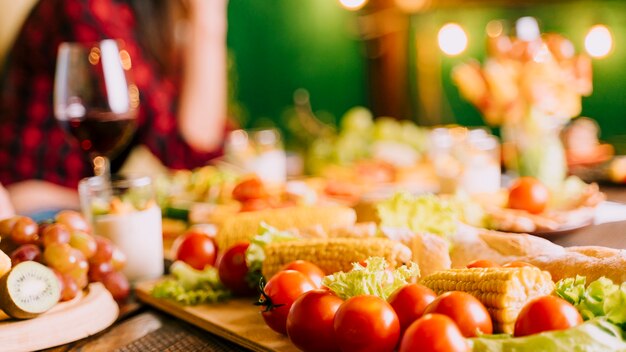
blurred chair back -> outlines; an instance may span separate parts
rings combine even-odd
[[[33,6],[36,4],[37,0],[4,0],[0,2],[0,69],[18,33],[20,28]]]

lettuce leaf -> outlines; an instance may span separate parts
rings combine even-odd
[[[599,352],[626,351],[626,343],[623,338],[621,329],[603,318],[595,318],[575,327],[566,330],[546,332],[525,337],[515,338],[505,335],[484,335],[470,340],[473,352],[503,352],[507,351],[522,352],[533,352],[537,351],[548,352],[567,352],[574,351]]]
[[[568,278],[560,280],[556,285],[555,294],[573,304],[579,311],[584,319],[587,320],[597,317],[606,317],[609,321],[626,329],[626,282],[619,285],[615,284],[608,278],[602,277],[586,286],[586,278],[582,276],[578,276],[575,278]]]
[[[205,303],[214,303],[230,297],[230,293],[220,282],[218,273],[216,268],[208,266],[203,270],[197,270],[181,261],[176,261],[171,265],[170,270],[172,277],[166,279],[156,284],[151,291],[151,295],[156,298],[170,299],[185,305],[195,305]]]
[[[250,244],[245,254],[248,267],[250,272],[255,271],[261,272],[262,264],[266,257],[264,249],[269,243],[291,241],[299,239],[300,237],[292,232],[288,231],[281,231],[262,222],[259,227],[257,235],[251,239]]]
[[[414,232],[422,233],[425,232],[431,233],[442,237],[449,241],[456,232],[460,214],[459,207],[447,200],[431,194],[417,196],[406,193],[396,193],[393,197],[378,204],[377,209],[382,227],[407,228]]]
[[[358,263],[353,263],[353,269],[348,272],[339,272],[325,277],[321,283],[328,288],[344,300],[354,296],[361,295],[374,295],[382,298],[386,300],[396,289],[405,285],[414,278],[419,277],[419,269],[416,263],[411,262],[409,266],[404,265],[393,270],[387,270],[388,264],[384,257],[370,257],[365,262],[365,266]]]

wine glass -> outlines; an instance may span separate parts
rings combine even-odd
[[[108,39],[93,44],[64,42],[59,47],[56,68],[54,91],[54,108],[55,116],[61,127],[78,141],[81,149],[93,159],[94,172],[96,176],[110,177],[109,160],[122,150],[130,140],[136,128],[136,120],[139,103],[139,91],[130,78],[131,65],[130,56],[118,40]]]

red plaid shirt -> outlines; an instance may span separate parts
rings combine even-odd
[[[179,77],[165,77],[158,72],[156,63],[147,55],[138,41],[134,29],[136,19],[131,7],[119,0],[41,0],[28,17],[16,41],[4,68],[1,84],[0,99],[0,183],[7,184],[27,179],[41,179],[69,187],[75,187],[80,179],[92,174],[91,162],[75,141],[59,127],[53,113],[53,87],[57,50],[60,43],[65,41],[92,42],[109,38],[122,39],[133,61],[133,75],[140,92],[140,108],[138,116],[138,127],[134,141],[145,145],[167,166],[175,169],[196,167],[221,154],[221,150],[210,153],[197,152],[187,145],[178,131],[176,119]]]

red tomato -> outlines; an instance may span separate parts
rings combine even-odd
[[[576,308],[568,302],[558,297],[552,296],[542,296],[531,301],[524,306],[520,312],[515,324],[514,335],[518,337],[540,333],[545,331],[564,330],[578,325],[582,323],[582,317]]]
[[[464,337],[476,337],[480,331],[485,334],[491,334],[493,330],[493,326],[491,318],[488,312],[482,303],[476,298],[469,293],[458,291],[447,292],[439,296],[430,304],[426,308],[424,314],[433,313],[437,313],[445,315],[451,318],[458,326]]]
[[[336,312],[344,301],[331,292],[326,290],[316,289],[302,294],[293,304],[288,314],[286,327],[288,336],[291,342],[298,348],[306,352],[312,352],[339,351],[333,325],[333,321]]]
[[[526,267],[537,267],[529,263],[521,261],[514,261],[505,264],[501,267],[509,268]]]
[[[500,265],[492,261],[488,260],[475,260],[471,262],[465,267],[470,268],[483,268],[496,267],[500,267]]]
[[[322,285],[322,281],[326,274],[316,265],[310,262],[303,260],[297,260],[283,266],[281,270],[295,270],[300,272],[309,278],[319,289]]]
[[[219,259],[217,264],[220,280],[235,296],[249,296],[254,294],[257,292],[255,286],[252,286],[245,280],[249,270],[245,258],[245,253],[249,245],[247,242],[242,242],[230,247]]]
[[[295,300],[304,293],[315,289],[313,282],[308,279],[304,274],[294,270],[280,271],[267,282],[262,293],[258,303],[261,307],[263,319],[270,328],[275,331],[282,334],[286,334],[287,318],[290,309]]]
[[[172,246],[172,252],[175,259],[180,260],[188,264],[198,270],[203,270],[206,265],[211,265],[209,266],[215,265],[217,249],[214,240],[209,236],[203,233],[192,232],[188,232],[177,237]]]
[[[446,316],[441,314],[427,314],[411,324],[406,331],[401,341],[400,345],[399,352],[411,352],[415,351],[428,352],[469,352],[471,349],[461,332],[453,320]]]
[[[398,316],[401,328],[402,331],[406,330],[410,324],[422,316],[427,305],[436,299],[436,293],[429,288],[415,283],[408,284],[396,290],[388,299],[388,301]]]
[[[240,182],[233,188],[232,195],[233,199],[238,201],[243,202],[253,199],[258,199],[265,198],[269,195],[264,185],[260,179],[256,177],[251,177]]]
[[[359,295],[351,298],[341,305],[336,314],[334,321],[334,328],[339,346],[342,352],[372,352],[393,351],[397,344],[400,334],[400,325],[399,320],[391,305],[381,298],[370,295]]]
[[[517,179],[509,189],[508,203],[508,207],[514,209],[524,210],[534,214],[540,213],[544,211],[549,199],[549,191],[546,186],[536,179],[531,177],[522,177]]]

